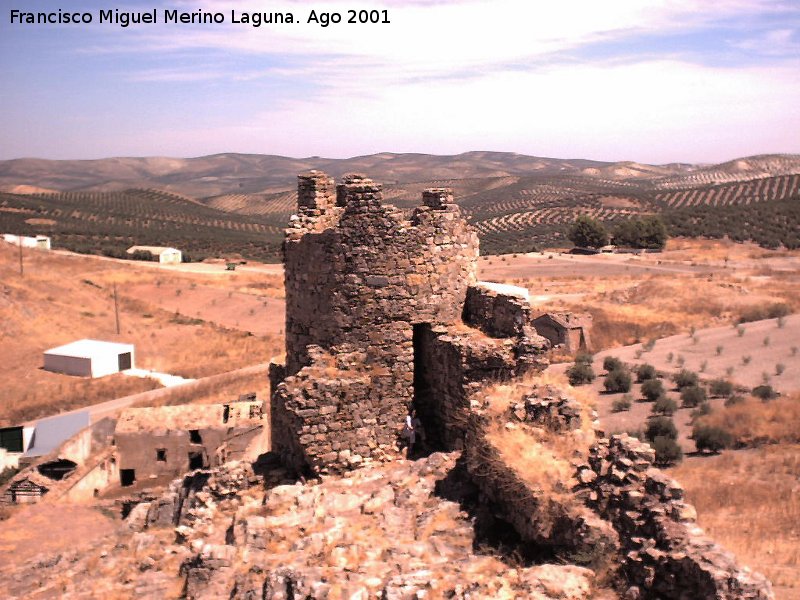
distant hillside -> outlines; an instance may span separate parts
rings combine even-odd
[[[790,239],[768,233],[770,208],[759,208],[757,225],[744,217],[752,204],[782,202],[773,231],[782,232],[793,224],[782,225],[800,194],[800,155],[765,155],[742,158],[717,165],[614,163],[543,158],[508,153],[472,152],[454,156],[385,153],[339,160],[314,157],[301,159],[261,155],[224,154],[190,159],[148,158],[123,158],[88,161],[52,161],[28,159],[0,162],[0,203],[0,230],[52,234],[57,245],[88,251],[109,252],[126,244],[178,245],[199,257],[237,252],[253,258],[276,259],[283,228],[296,206],[295,175],[316,167],[338,178],[346,172],[362,172],[383,183],[385,200],[407,209],[417,205],[423,188],[448,186],[481,236],[483,253],[516,252],[567,243],[565,237],[568,226],[581,212],[608,222],[651,213],[665,213],[674,232],[710,235],[729,234],[738,239]],[[714,228],[714,211],[723,207],[740,207],[724,217]],[[683,226],[686,218],[693,226]]]
[[[0,192],[0,232],[41,233],[52,236],[55,246],[79,252],[123,257],[125,249],[133,245],[165,245],[179,247],[191,261],[210,257],[238,255],[269,262],[279,260],[279,251],[285,219],[272,220],[267,218],[220,211],[190,199],[160,191],[134,189],[116,192],[71,192],[55,194],[22,195]]]

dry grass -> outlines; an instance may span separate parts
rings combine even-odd
[[[150,303],[148,294],[132,293],[133,286],[152,285],[168,276],[170,282],[184,286],[187,295],[204,287],[222,290],[226,285],[243,306],[249,292],[278,297],[279,277],[257,273],[223,277],[206,274],[167,274],[159,268],[88,257],[65,256],[54,253],[31,252],[26,255],[24,278],[17,271],[17,254],[12,246],[0,245],[0,360],[3,385],[0,395],[0,424],[35,418],[149,389],[154,385],[150,381],[120,377],[85,380],[41,370],[43,350],[85,337],[133,343],[136,347],[136,362],[139,367],[195,378],[231,371],[238,368],[267,361],[283,350],[283,336],[278,332],[258,336],[219,325],[213,319],[226,314],[228,307],[222,302],[197,315],[178,315]],[[115,334],[114,306],[112,291],[116,282],[120,303],[121,334]],[[260,318],[276,318],[273,311]]]
[[[787,443],[800,443],[800,394],[795,394],[766,402],[751,397],[741,404],[719,409],[702,419],[703,423],[723,428],[732,434],[737,446],[755,446],[764,444]]]
[[[269,398],[269,382],[266,372],[261,371],[253,374],[246,374],[232,373],[210,378],[193,385],[176,387],[155,400],[138,403],[134,406],[170,406],[184,404],[214,404],[236,400],[240,395],[255,392],[259,399]]]
[[[776,597],[786,600],[800,598],[800,445],[777,445],[754,450],[727,452],[717,457],[689,459],[671,473],[685,487],[689,501],[698,509],[699,523],[711,536],[737,555],[741,562],[766,575],[776,587]]]

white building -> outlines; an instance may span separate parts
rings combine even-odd
[[[41,235],[33,236],[20,236],[13,234],[3,234],[2,236],[3,240],[10,244],[19,245],[21,239],[21,245],[25,248],[32,248],[50,250],[51,248],[51,240],[49,237]]]
[[[167,247],[145,246],[133,246],[127,250],[127,254],[131,255],[137,252],[147,252],[155,257],[158,256],[158,262],[162,264],[180,264],[182,261],[182,252],[178,249]]]
[[[133,368],[134,364],[134,346],[130,344],[115,343],[88,339],[83,339],[62,346],[50,349],[44,352],[44,370],[71,375],[97,378]]]

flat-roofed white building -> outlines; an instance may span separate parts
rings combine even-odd
[[[101,341],[89,339],[83,339],[65,345],[50,349],[44,352],[44,370],[71,375],[97,378],[133,368],[134,364],[134,346],[129,344]]]
[[[2,236],[3,240],[10,244],[19,245],[21,240],[21,245],[25,248],[33,248],[47,250],[51,250],[51,240],[49,237],[41,235],[33,236],[21,236],[13,234],[3,234]]]
[[[169,247],[145,246],[134,246],[126,250],[127,254],[132,255],[137,252],[144,252],[149,253],[154,257],[158,257],[158,262],[162,264],[180,264],[182,261],[182,252],[177,249]]]

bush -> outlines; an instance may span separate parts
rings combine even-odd
[[[719,427],[701,424],[694,426],[693,431],[691,436],[695,443],[696,447],[699,452],[708,451],[713,453],[717,453],[723,449],[733,446],[733,436],[727,431]]]
[[[688,387],[697,386],[699,379],[697,373],[684,369],[673,376],[673,380],[679,390]]]
[[[609,240],[607,231],[603,223],[586,215],[579,215],[570,228],[567,236],[577,247],[598,248],[607,245]]]
[[[705,389],[696,385],[685,387],[681,390],[680,396],[683,407],[693,408],[698,406],[703,403],[707,402],[707,395]]]
[[[638,366],[636,370],[637,380],[638,384],[644,382],[648,380],[653,380],[657,378],[657,372],[656,368],[652,365],[645,363]]]
[[[710,382],[709,386],[709,390],[712,397],[721,397],[728,398],[733,394],[734,390],[733,382],[723,379],[715,379]]]
[[[624,367],[623,363],[618,358],[611,356],[605,356],[603,363],[603,369],[609,373],[613,371],[622,370]]]
[[[634,248],[661,249],[665,247],[668,236],[666,227],[661,217],[657,216],[649,216],[641,218],[635,218],[618,222],[613,231],[614,243],[621,246],[626,246]]]
[[[665,395],[661,395],[655,402],[652,408],[652,413],[667,416],[672,416],[677,411],[678,407],[677,403],[672,399]]]
[[[631,388],[632,380],[630,373],[624,369],[610,371],[604,380],[604,389],[609,393],[625,393],[629,392]]]
[[[735,405],[743,404],[746,400],[745,396],[737,394],[734,394],[725,400],[724,405],[726,407],[737,406]]]
[[[631,409],[633,399],[629,394],[625,394],[622,398],[615,399],[612,403],[612,412],[616,413],[619,412],[627,411]]]
[[[668,417],[661,416],[651,419],[647,425],[644,435],[647,440],[652,442],[658,437],[666,437],[672,439],[677,439],[678,434],[677,429],[672,419]]]
[[[578,353],[575,358],[574,362],[577,364],[586,364],[591,365],[593,362],[593,355],[589,353],[584,352],[582,353]]]
[[[754,387],[751,392],[753,396],[762,400],[763,401],[767,401],[776,398],[779,394],[773,389],[771,385],[765,385],[767,384]]]
[[[571,385],[576,386],[590,383],[594,380],[596,376],[590,364],[577,362],[567,369],[566,374]]]
[[[673,465],[681,461],[683,457],[683,452],[681,448],[674,439],[662,436],[658,436],[653,440],[652,444],[655,451],[655,463],[663,467]]]
[[[652,402],[657,400],[657,399],[665,394],[665,389],[660,379],[649,379],[642,384],[641,389],[642,396],[648,401]]]
[[[709,402],[703,402],[689,414],[692,422],[704,416],[711,414],[713,410]]]

